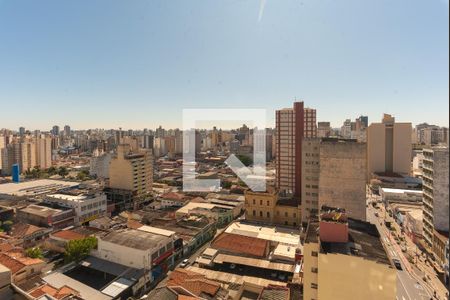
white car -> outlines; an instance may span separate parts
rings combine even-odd
[[[188,259],[184,259],[180,265],[180,267],[184,268],[189,265],[189,260]]]

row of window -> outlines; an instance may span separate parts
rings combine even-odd
[[[262,217],[263,217],[263,211],[259,211],[259,216]],[[266,217],[269,218],[270,218],[270,212],[266,212]],[[284,215],[287,219],[289,216],[288,212],[285,212]],[[293,213],[292,216],[293,218],[297,218],[297,214],[295,213]],[[253,210],[253,216],[256,217],[256,210]],[[278,211],[276,212],[277,216],[280,216],[280,212]]]

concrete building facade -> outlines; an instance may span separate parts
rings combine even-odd
[[[152,191],[153,175],[152,156],[149,150],[139,150],[131,151],[130,145],[124,144],[118,146],[117,151],[117,155],[110,161],[109,176],[109,187],[113,189],[124,190],[130,191],[133,197],[134,207],[136,208],[142,205],[150,196],[150,192]]]
[[[367,175],[369,180],[372,173],[397,173],[403,175],[409,175],[411,171],[412,141],[412,127],[411,123],[396,123],[395,118],[390,115],[385,114],[381,123],[372,123],[367,130],[367,156],[368,160]]]
[[[301,196],[302,148],[303,137],[317,137],[316,113],[316,109],[305,108],[303,102],[295,102],[293,108],[289,108],[276,111],[276,151],[277,155],[276,166],[276,185],[277,189],[283,192],[291,193],[299,200]]]
[[[317,215],[319,204],[318,205],[319,197],[319,184],[320,162],[320,138],[305,138],[302,147],[302,188],[301,207],[302,223],[306,224],[311,215]]]
[[[436,230],[445,232],[449,232],[449,154],[448,147],[435,147],[423,150],[424,157],[423,164],[423,210],[424,232],[424,239],[427,245],[431,248],[433,244],[433,231]]]
[[[351,140],[346,140],[331,139],[320,142],[320,153],[319,192],[318,201],[319,207],[326,205],[343,208],[348,212],[348,216],[354,218],[361,220],[366,220],[366,185],[365,176],[367,169],[366,162],[367,156],[365,143],[361,143]]]

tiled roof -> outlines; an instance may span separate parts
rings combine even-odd
[[[251,255],[258,257],[265,257],[268,245],[268,241],[262,239],[240,235],[227,233],[222,233],[213,241],[212,246],[213,248],[220,249],[236,253]]]
[[[170,274],[167,286],[180,286],[184,288],[190,292],[198,296],[204,293],[213,297],[219,290],[221,286],[217,283],[206,279],[204,275],[193,272],[183,269],[176,269]]]
[[[185,200],[185,196],[183,194],[172,192],[168,192],[170,193],[166,193],[160,196],[160,198],[175,201],[183,201]]]
[[[25,267],[25,264],[13,258],[6,254],[2,253],[0,253],[0,264],[4,265],[6,267],[11,270],[12,274],[14,274],[16,273]]]
[[[33,234],[34,233],[43,229],[45,228],[43,228],[28,224],[24,223],[18,223],[13,225],[11,235],[15,237],[22,237]]]
[[[131,219],[127,221],[127,227],[133,229],[137,229],[143,226],[144,224],[141,223],[137,221],[133,220],[131,220]]]
[[[14,247],[14,246],[8,243],[7,243],[3,242],[5,243],[0,243],[0,253],[2,252],[6,252],[11,251]]]
[[[258,298],[258,300],[288,300],[290,295],[290,291],[288,287],[282,286],[269,285],[268,287],[263,288]]]
[[[58,238],[70,241],[71,240],[77,240],[85,238],[86,236],[77,232],[70,230],[62,230],[52,234],[52,236]]]
[[[57,299],[62,299],[65,297],[72,295],[78,296],[79,292],[65,285],[58,289],[48,284],[46,284],[37,288],[30,292],[30,295],[36,298],[38,298],[44,295],[49,295]]]

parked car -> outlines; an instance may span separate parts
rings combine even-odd
[[[180,265],[181,268],[184,268],[189,265],[189,260],[188,259],[184,259]]]
[[[397,270],[401,270],[399,271],[403,270],[401,263],[398,259],[393,259],[393,262]]]

